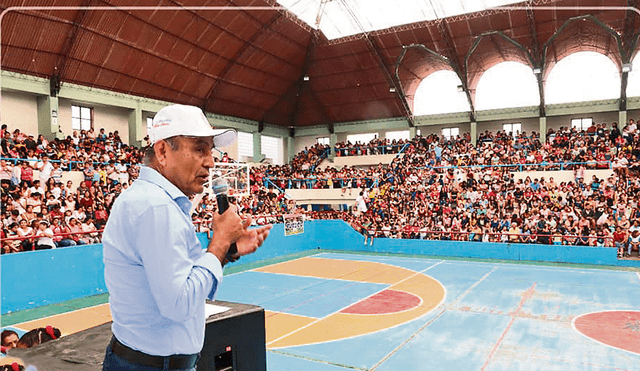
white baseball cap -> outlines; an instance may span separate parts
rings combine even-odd
[[[231,129],[218,133],[214,130],[208,121],[200,107],[175,104],[163,108],[154,116],[152,125],[148,132],[149,140],[151,145],[155,144],[157,141],[180,135],[196,137],[214,137],[214,147],[225,147],[235,142],[237,135],[236,131]]]

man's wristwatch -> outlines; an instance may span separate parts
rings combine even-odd
[[[236,256],[237,252],[238,252],[236,243],[235,242],[231,244],[228,250],[226,255],[226,259],[230,262],[234,262],[238,260],[240,257],[241,256]]]

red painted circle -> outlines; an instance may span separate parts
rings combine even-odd
[[[354,314],[383,314],[394,313],[414,308],[420,304],[421,300],[418,296],[407,292],[388,289],[367,298],[341,311],[341,313]]]
[[[575,328],[584,335],[592,339],[607,345],[638,354],[640,354],[640,311],[606,311],[604,312],[591,313],[576,318],[574,322]]]

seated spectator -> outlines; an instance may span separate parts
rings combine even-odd
[[[1,334],[0,333],[2,347],[9,349],[16,348],[19,340],[19,336],[18,335],[15,331],[11,330],[3,330]]]
[[[633,227],[629,228],[629,232],[630,236],[629,235],[628,245],[627,256],[630,256],[633,250],[638,250],[640,255],[640,221],[636,219],[633,223]]]
[[[21,251],[27,251],[32,250],[33,246],[33,240],[34,232],[33,228],[29,224],[29,223],[26,219],[22,219],[19,223],[16,231],[18,236],[21,237]]]
[[[49,249],[53,249],[57,247],[55,244],[53,239],[54,233],[50,227],[49,223],[45,220],[40,220],[38,223],[38,228],[35,234],[36,240],[35,249],[38,250]]]
[[[30,348],[47,342],[53,340],[60,338],[61,334],[59,329],[51,326],[47,326],[44,328],[37,328],[30,331],[24,334],[19,340],[17,344],[16,348]]]
[[[69,234],[70,230],[66,225],[61,217],[53,217],[51,228],[54,233],[53,240],[57,247],[63,247],[74,246],[77,244]]]
[[[623,231],[622,227],[618,225],[613,235],[613,239],[617,252],[618,258],[628,255],[625,251],[625,248],[629,238],[626,231]]]
[[[93,219],[87,216],[81,224],[81,229],[85,233],[82,238],[86,244],[100,243],[99,234],[94,232],[98,230],[93,223]],[[88,233],[93,232],[95,233]]]
[[[88,239],[84,235],[82,227],[78,222],[79,221],[75,217],[71,216],[68,221],[68,227],[71,234],[70,236],[77,245],[84,245],[88,243]]]

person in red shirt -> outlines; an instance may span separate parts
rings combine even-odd
[[[614,244],[617,249],[617,254],[618,258],[624,257],[623,256],[623,254],[626,255],[624,252],[628,238],[627,232],[623,230],[620,226],[617,226],[615,231],[613,235]]]
[[[28,165],[27,161],[23,161],[22,163],[21,176],[21,181],[26,183],[29,187],[31,187],[33,179],[33,168],[32,168]]]
[[[95,228],[99,230],[103,228],[107,221],[108,217],[108,213],[107,211],[102,204],[98,203],[96,207],[95,214]]]

